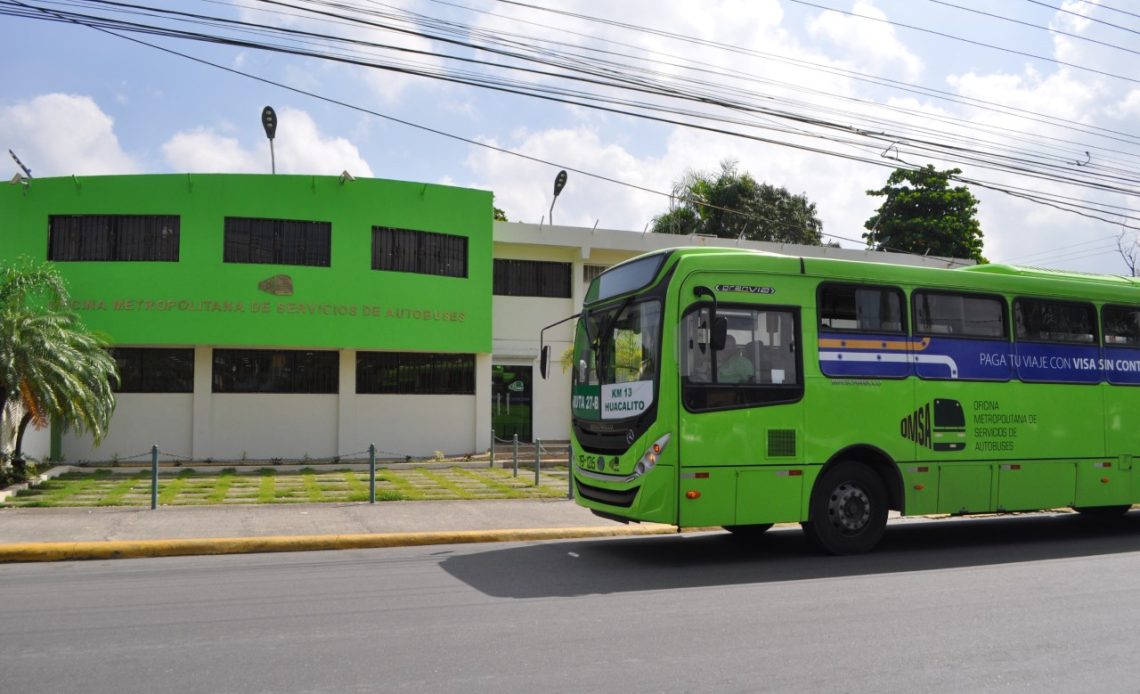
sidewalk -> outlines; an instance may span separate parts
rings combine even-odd
[[[673,526],[650,524],[625,525],[597,517],[568,500],[405,501],[350,503],[161,507],[155,510],[137,507],[0,509],[0,562],[186,555],[379,547],[665,533],[676,531]]]

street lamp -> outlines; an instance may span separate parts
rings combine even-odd
[[[277,124],[277,117],[273,108],[267,105],[263,110],[261,116],[262,124],[270,145],[271,157],[271,172],[275,175],[275,157],[273,145]]]
[[[567,182],[567,173],[565,170],[561,170],[556,176],[554,183],[554,196],[550,207],[549,214],[550,224],[553,225],[553,208],[557,199]]]

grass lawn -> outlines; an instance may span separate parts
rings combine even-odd
[[[368,501],[369,496],[368,471],[306,469],[299,472],[279,472],[271,467],[255,472],[242,474],[228,468],[216,473],[185,470],[174,476],[159,476],[158,499],[161,505],[354,502]],[[517,479],[506,468],[452,468],[444,469],[377,470],[376,495],[378,501],[543,498],[565,497],[567,490],[566,467],[543,468],[539,486],[533,484],[533,470],[520,470]],[[69,473],[41,483],[10,497],[4,505],[10,507],[144,506],[150,504],[151,484],[149,471],[121,476],[99,471],[91,473]]]

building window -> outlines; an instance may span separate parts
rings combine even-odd
[[[1005,339],[1008,335],[1004,300],[998,297],[923,291],[915,291],[912,296],[915,322],[915,334],[964,338],[984,338]]]
[[[398,394],[471,395],[475,394],[475,360],[472,354],[366,352],[357,352],[357,366],[356,393],[361,394]]]
[[[131,348],[117,347],[110,350],[111,354],[117,363],[120,377],[120,383],[114,392],[127,393],[193,393],[194,358],[192,349],[150,348]]]
[[[1097,342],[1096,313],[1094,305],[1081,303],[1019,298],[1014,301],[1015,311],[1016,336],[1019,341],[1090,344]]]
[[[50,215],[49,220],[49,242],[48,259],[54,261],[160,261],[177,262],[179,258],[179,238],[180,220],[179,216],[89,215]]]
[[[558,298],[571,298],[571,265],[567,263],[543,261],[494,259],[493,293],[497,295]]]
[[[336,351],[265,350],[249,350],[215,349],[213,355],[213,393],[283,393],[306,394],[338,394],[339,374],[339,357]]]
[[[225,223],[224,262],[233,263],[274,264],[328,267],[330,263],[331,235],[331,222],[227,217]]]
[[[583,265],[583,273],[584,283],[588,285],[608,268],[607,266],[589,264]]]
[[[404,272],[466,278],[468,274],[468,239],[463,236],[386,227],[373,227],[372,260],[372,270]]]
[[[823,285],[819,291],[818,310],[821,329],[881,333],[904,333],[906,328],[903,319],[902,307],[904,303],[901,291],[895,288],[857,285]]]

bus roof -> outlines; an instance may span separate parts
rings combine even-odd
[[[780,274],[801,274],[839,280],[908,284],[938,288],[1011,294],[1030,293],[1039,295],[1140,303],[1140,278],[1103,275],[996,264],[972,265],[947,269],[840,259],[790,256],[745,249],[700,247],[674,249],[678,263],[698,255],[704,259],[698,263],[713,262],[722,270],[760,270]]]

